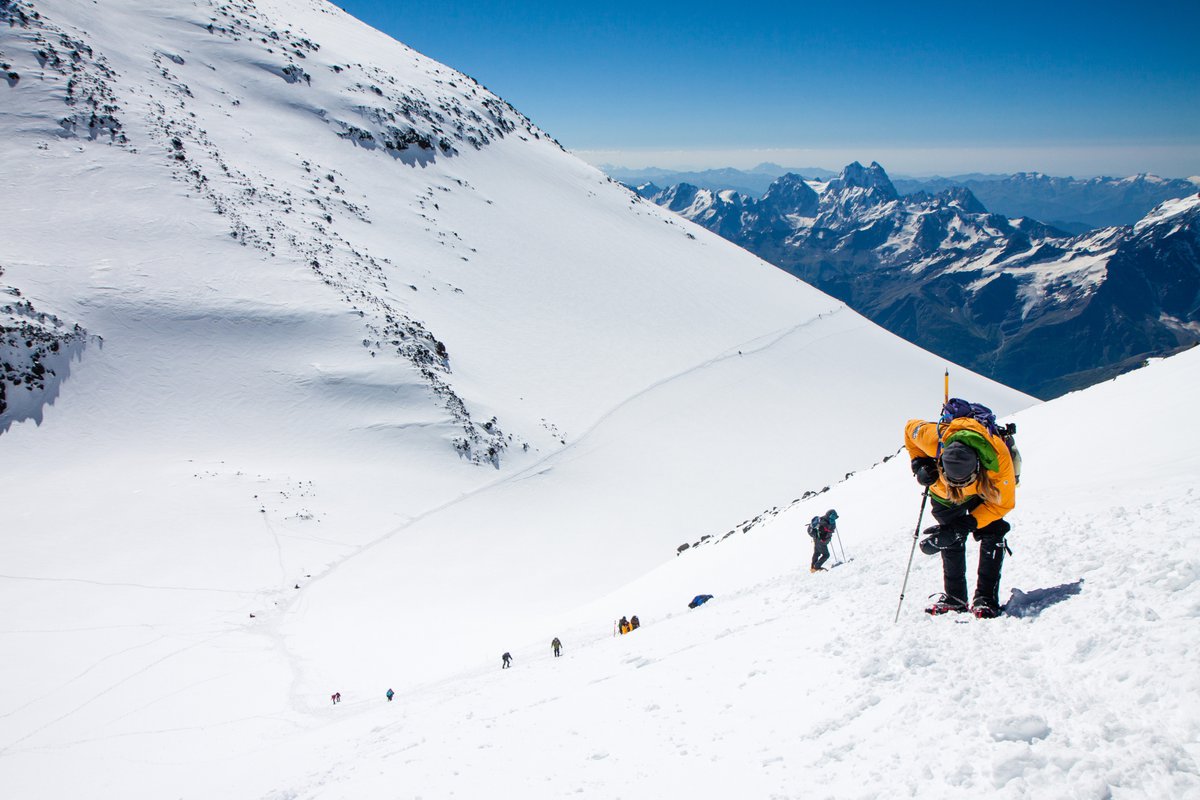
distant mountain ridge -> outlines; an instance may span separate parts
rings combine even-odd
[[[643,185],[652,183],[662,187],[683,183],[691,184],[697,187],[719,191],[730,189],[746,194],[757,196],[766,191],[774,180],[787,173],[795,173],[822,179],[835,177],[838,173],[818,167],[794,167],[788,168],[769,162],[764,162],[748,170],[732,168],[719,168],[695,171],[654,168],[633,169],[610,165],[601,165],[601,169],[614,180],[627,185]]]
[[[1123,177],[1096,177],[1084,179],[1051,176],[1038,172],[1022,172],[1013,174],[974,173],[944,177],[894,177],[890,181],[899,195],[927,192],[932,195],[953,187],[967,188],[991,211],[1011,217],[1032,217],[1072,234],[1081,234],[1100,227],[1134,224],[1161,202],[1186,196],[1200,190],[1200,176],[1188,178],[1163,178],[1149,173]],[[790,172],[820,182],[837,177],[837,172],[817,167],[787,168],[771,163],[764,163],[748,170],[722,168],[699,171],[676,171],[656,168],[634,169],[605,165],[601,168],[613,179],[632,187],[646,187],[645,195],[678,184],[685,184],[718,192],[731,190],[758,198],[767,191],[774,180]]]
[[[1143,174],[1126,177],[1097,177],[1086,179],[1049,176],[1035,171],[1003,176],[964,176],[922,179],[898,179],[893,181],[901,195],[923,190],[933,192],[956,186],[968,188],[992,211],[1010,216],[1028,216],[1057,225],[1073,233],[1105,226],[1133,224],[1162,202],[1186,196],[1200,190],[1200,178],[1179,179]]]
[[[915,343],[1033,395],[1051,397],[1122,372],[1150,356],[1163,355],[1200,342],[1200,194],[1164,202],[1135,226],[1111,227],[1077,237],[1035,220],[991,213],[969,189],[956,186],[901,195],[878,162],[865,167],[855,161],[836,178],[824,183],[789,174],[778,179],[760,199],[683,185],[658,191],[647,198],[709,228],[847,303],[876,322]]]

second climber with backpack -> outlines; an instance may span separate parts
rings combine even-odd
[[[905,444],[915,478],[928,490],[936,526],[926,529],[920,544],[922,552],[930,554],[941,552],[945,592],[926,610],[930,615],[971,611],[978,618],[992,618],[1000,615],[999,584],[1010,524],[1002,518],[1015,508],[1017,477],[1013,454],[1006,439],[1010,431],[996,428],[994,415],[986,408],[953,397],[946,402],[940,421],[909,420],[905,429]],[[975,589],[971,605],[967,604],[966,539],[971,536],[981,544]]]
[[[836,510],[830,510],[824,515],[813,517],[807,528],[808,533],[813,540],[814,550],[810,567],[810,573],[825,571],[824,564],[830,557],[829,545],[835,533],[838,516]]]

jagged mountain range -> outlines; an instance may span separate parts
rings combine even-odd
[[[946,177],[892,177],[892,184],[901,195],[923,192],[937,194],[949,188],[967,188],[991,211],[1011,217],[1027,217],[1040,220],[1073,234],[1080,234],[1099,227],[1134,224],[1164,200],[1184,197],[1200,189],[1200,178],[1164,178],[1149,174],[1081,179],[1026,172],[1013,174],[971,174]],[[787,168],[771,163],[764,163],[748,170],[726,168],[697,171],[676,171],[658,168],[632,169],[608,165],[601,166],[611,177],[648,195],[677,184],[686,184],[719,192],[731,189],[745,195],[760,197],[778,177],[792,173],[823,181],[835,177],[839,173],[815,167]]]
[[[1164,202],[1136,225],[1106,228],[1077,237],[1035,220],[991,213],[968,188],[956,187],[901,196],[879,163],[865,167],[855,161],[829,182],[813,181],[791,173],[776,180],[761,198],[679,184],[664,190],[635,189],[645,197],[700,224],[841,299],[894,332],[922,346],[1036,396],[1051,397],[1114,375],[1153,356],[1167,354],[1200,341],[1200,244],[1197,240],[1198,195]]]
[[[652,167],[635,169],[611,165],[600,165],[601,169],[613,179],[627,185],[644,185],[652,183],[660,187],[683,183],[719,191],[732,189],[741,193],[759,196],[781,175],[789,173],[803,174],[812,178],[825,179],[836,177],[837,172],[817,167],[786,167],[770,162],[765,162],[746,170],[728,167],[700,170],[676,170]]]

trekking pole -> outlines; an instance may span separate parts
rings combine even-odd
[[[924,491],[917,522],[913,537],[913,541],[901,591],[894,623],[897,623],[905,595],[908,578],[911,570],[911,566],[917,545],[921,527],[921,523],[930,492],[927,486]],[[949,372],[947,367],[944,373],[944,395],[943,410],[949,399]],[[941,422],[939,418],[938,434],[939,432],[938,450],[940,456],[941,444]]]
[[[917,545],[924,511],[929,495],[929,491],[927,487],[924,492],[919,514],[916,528],[914,532],[912,546],[908,563],[905,573],[894,623],[897,623],[905,595],[906,588],[911,566]]]
[[[839,547],[842,553],[841,560],[844,564],[847,560],[846,553],[842,541],[840,537],[840,531],[835,529],[835,534],[837,537]]]

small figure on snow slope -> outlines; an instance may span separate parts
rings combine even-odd
[[[830,558],[829,545],[836,530],[836,521],[838,517],[836,510],[830,510],[824,515],[813,517],[807,528],[808,533],[813,541],[814,549],[810,569],[812,573],[824,571],[823,564]]]
[[[556,636],[551,643],[552,650],[554,657],[559,657],[561,654],[561,642]]]
[[[1001,612],[998,598],[1001,569],[1007,547],[1005,536],[1012,527],[1002,518],[1015,507],[1016,480],[1012,456],[1004,439],[975,418],[955,415],[953,403],[964,404],[962,400],[950,399],[939,423],[913,419],[906,424],[905,443],[916,480],[929,490],[933,515],[939,524],[925,530],[920,545],[925,554],[942,553],[944,590],[940,599],[926,610],[930,615],[971,610],[980,618],[993,618]],[[966,540],[971,533],[981,544],[975,592],[970,610],[967,605]]]
[[[502,669],[509,668],[511,665],[512,657],[510,653],[506,652],[502,655]]]

